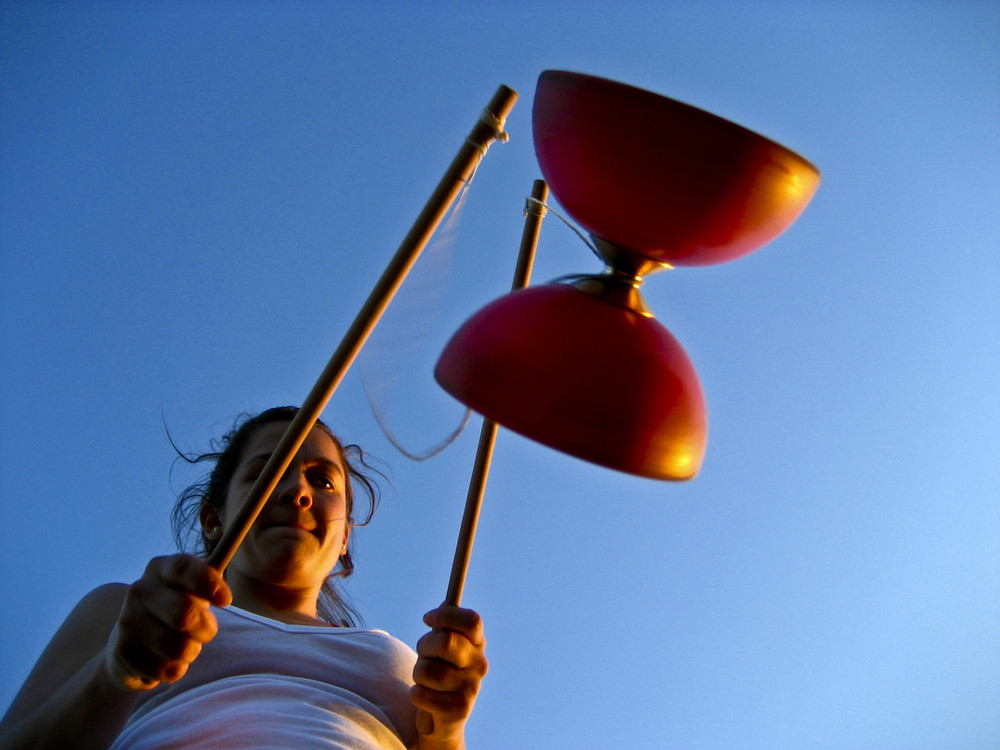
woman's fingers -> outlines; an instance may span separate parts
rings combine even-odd
[[[471,711],[488,666],[485,651],[486,642],[481,618],[474,611],[448,606],[443,606],[425,615],[424,620],[433,629],[417,642],[417,658],[413,673],[415,685],[411,690],[411,703],[433,715],[433,734],[454,732],[459,730]]]
[[[232,601],[232,595],[220,572],[209,565],[205,560],[189,555],[174,555],[152,559],[147,568],[147,573],[160,580],[169,587],[187,591],[194,595],[219,606],[227,606]]]
[[[132,635],[124,628],[116,626],[110,645],[109,652],[111,670],[117,684],[124,684],[133,689],[147,689],[160,682],[173,682],[183,676],[191,662],[200,654],[201,646],[199,642],[168,632],[154,633],[157,627],[152,625],[148,637],[141,640]]]
[[[480,680],[489,667],[485,655],[486,641],[481,617],[475,611],[449,606],[443,606],[426,614],[423,620],[433,629],[417,642],[418,664],[428,679],[438,683],[430,686],[449,690],[458,676],[477,676]]]
[[[461,636],[449,631],[432,631],[421,638],[417,645],[418,660],[414,672],[414,680],[418,683],[437,690],[455,690],[471,679],[477,682],[486,674],[488,664],[481,647],[477,647]]]
[[[447,605],[442,606],[425,614],[423,618],[424,623],[434,629],[447,629],[463,635],[468,641],[476,645],[485,646],[484,628],[481,616],[473,610]]]
[[[477,692],[470,687],[462,691],[436,691],[423,685],[415,684],[410,691],[410,700],[413,705],[431,715],[433,722],[418,729],[423,734],[434,732],[440,734],[453,734],[453,728],[457,725],[462,725],[468,718],[473,708]],[[432,732],[424,731],[429,728]]]
[[[216,635],[218,626],[209,604],[226,605],[231,602],[231,594],[220,574],[198,558],[185,554],[151,560],[142,577],[130,586],[118,621],[109,642],[106,663],[110,673],[117,683],[133,689],[149,689],[159,682],[172,682],[183,676],[191,662],[200,654],[202,646]]]

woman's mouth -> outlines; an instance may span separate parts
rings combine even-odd
[[[301,522],[295,521],[289,521],[287,522],[280,522],[267,524],[265,528],[281,528],[292,529],[307,533],[313,533],[316,526],[311,527]]]

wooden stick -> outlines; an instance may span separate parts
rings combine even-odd
[[[444,604],[456,606],[460,604],[480,512],[497,432],[497,424],[491,420],[484,418],[455,554],[447,593]],[[543,205],[547,198],[548,188],[544,180],[534,180],[531,196],[536,200],[527,200],[525,210],[526,219],[511,291],[526,287],[529,282],[542,219],[546,211]],[[416,713],[416,726],[419,734],[428,735],[433,732],[434,725],[433,716],[419,708]]]
[[[318,380],[255,482],[231,524],[208,559],[208,563],[220,571],[225,569],[291,462],[392,298],[462,187],[470,178],[492,141],[504,136],[503,125],[517,98],[517,92],[506,86],[500,86],[460,149],[447,171],[382,275]]]
[[[481,433],[452,568],[445,604],[460,606],[461,598],[489,470],[497,429],[496,423],[484,418]],[[529,282],[542,219],[546,211],[542,205],[547,199],[548,189],[544,180],[535,180],[531,195],[536,200],[527,202],[525,210],[526,219],[516,268],[511,290],[520,289],[527,286]]]

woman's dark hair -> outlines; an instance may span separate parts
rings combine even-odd
[[[275,422],[290,422],[299,411],[295,406],[274,407],[256,415],[244,414],[237,419],[232,429],[218,440],[211,443],[209,452],[193,455],[185,454],[175,448],[180,458],[191,464],[214,462],[211,473],[179,494],[171,515],[172,528],[178,549],[208,557],[219,541],[207,537],[201,528],[200,511],[205,506],[221,510],[225,502],[230,481],[240,462],[247,443],[259,428]],[[362,449],[356,445],[344,445],[325,423],[317,421],[316,426],[324,430],[337,446],[348,480],[346,487],[347,523],[351,527],[366,525],[372,518],[380,499],[380,487],[373,475],[385,476],[367,463]],[[351,535],[347,552],[341,556],[337,566],[324,583],[317,604],[318,615],[336,625],[355,626],[361,622],[360,616],[335,586],[335,579],[349,577],[354,569],[351,553]],[[360,522],[355,520],[355,504],[356,490],[367,499],[367,507]]]

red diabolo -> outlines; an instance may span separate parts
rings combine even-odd
[[[573,72],[549,70],[539,76],[533,107],[533,135],[536,154],[545,180],[564,208],[592,234],[657,261],[675,266],[701,266],[734,260],[765,245],[790,225],[806,206],[820,182],[817,169],[796,153],[743,127],[686,104],[618,82]]]
[[[453,396],[495,422],[549,446],[600,465],[651,478],[683,481],[696,475],[701,465],[707,438],[706,406],[697,375],[681,345],[649,312],[639,291],[646,275],[670,266],[700,266],[730,261],[754,251],[779,235],[803,210],[818,186],[819,173],[809,162],[783,146],[714,115],[647,91],[589,75],[549,70],[540,75],[532,108],[535,151],[548,187],[566,211],[588,231],[607,266],[604,273],[520,290],[495,301],[467,320],[448,343],[435,368],[435,378]]]

